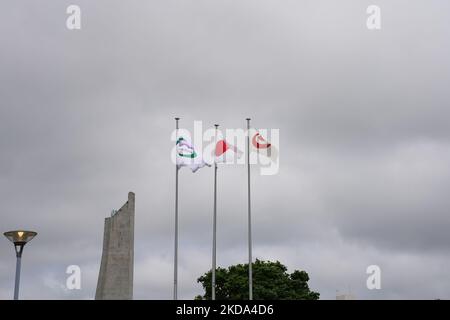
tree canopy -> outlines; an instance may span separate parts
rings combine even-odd
[[[258,300],[315,300],[319,299],[319,293],[311,291],[308,285],[309,277],[307,272],[296,270],[290,274],[287,271],[287,267],[277,261],[276,262],[256,260],[252,265],[253,275],[253,299]],[[248,300],[248,264],[239,264],[224,268],[216,268],[216,299],[221,300]],[[205,291],[204,295],[195,297],[195,299],[202,300],[211,300],[211,281],[212,273],[209,271],[196,280],[203,285]]]

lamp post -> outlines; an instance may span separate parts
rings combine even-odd
[[[15,286],[14,293],[14,300],[18,300],[19,292],[20,273],[21,267],[21,260],[23,249],[26,243],[32,240],[37,234],[36,232],[32,231],[27,231],[18,230],[14,231],[5,232],[4,234],[6,238],[11,241],[14,245],[17,259],[16,262]]]

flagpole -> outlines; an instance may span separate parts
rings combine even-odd
[[[249,300],[253,300],[253,285],[252,262],[252,243],[251,220],[251,203],[250,180],[250,122],[251,118],[247,118],[247,155],[248,187],[248,255],[249,263],[248,261],[249,273]]]
[[[174,282],[173,299],[177,301],[177,291],[178,269],[178,175],[179,169],[176,163],[175,188],[175,228],[174,251]],[[177,117],[175,118],[176,124],[176,139],[178,139],[179,119],[181,119]]]
[[[216,248],[217,216],[217,169],[218,169],[216,160],[214,155],[214,199],[213,222],[213,235],[212,258],[212,282],[211,286],[212,292],[211,296],[212,300],[216,299]],[[215,144],[217,147],[217,138],[218,124],[215,124]]]

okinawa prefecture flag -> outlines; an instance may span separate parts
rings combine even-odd
[[[234,162],[236,159],[240,158],[243,154],[243,152],[233,145],[224,140],[220,140],[216,143],[215,154],[215,162],[218,163]]]
[[[258,155],[263,156],[268,158],[272,161],[277,162],[278,160],[278,149],[266,140],[263,137],[256,129],[254,129],[249,132],[250,138],[250,148],[251,152],[256,152]]]
[[[198,154],[195,150],[191,143],[184,138],[183,137],[179,137],[176,142],[176,164],[178,168],[184,167],[185,166],[190,168],[194,172],[201,168],[205,166],[210,166],[210,164],[206,163],[203,159],[202,155]]]

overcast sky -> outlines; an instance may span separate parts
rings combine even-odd
[[[101,257],[104,218],[126,201],[128,191],[136,192],[135,268],[134,295],[137,299],[171,299],[173,283],[174,166],[170,160],[175,115],[182,118],[180,126],[191,130],[195,120],[202,120],[205,129],[219,122],[223,128],[244,128],[246,116],[252,117],[254,127],[280,129],[280,172],[272,176],[260,176],[255,168],[252,181],[254,258],[282,261],[290,270],[303,269],[310,273],[310,287],[326,299],[335,299],[336,291],[351,292],[361,299],[450,298],[450,190],[450,3],[445,0],[422,1],[390,0],[271,0],[49,1],[3,1],[0,12],[0,232],[21,228],[36,230],[39,234],[24,250],[21,290],[22,299],[93,299]],[[205,167],[193,175],[187,168],[180,170],[180,220],[179,297],[189,299],[203,292],[196,279],[210,268],[213,195],[213,170]],[[247,262],[246,166],[228,166],[218,168],[218,266]],[[12,245],[5,238],[0,243],[0,299],[12,298],[15,258]],[[66,27],[66,6],[76,2],[82,9],[82,30],[69,31]],[[74,263],[82,269],[82,290],[66,290],[66,268]],[[382,26],[378,32],[366,29],[366,8],[373,3],[381,7]],[[366,289],[366,267],[375,263],[382,271],[381,290]]]

